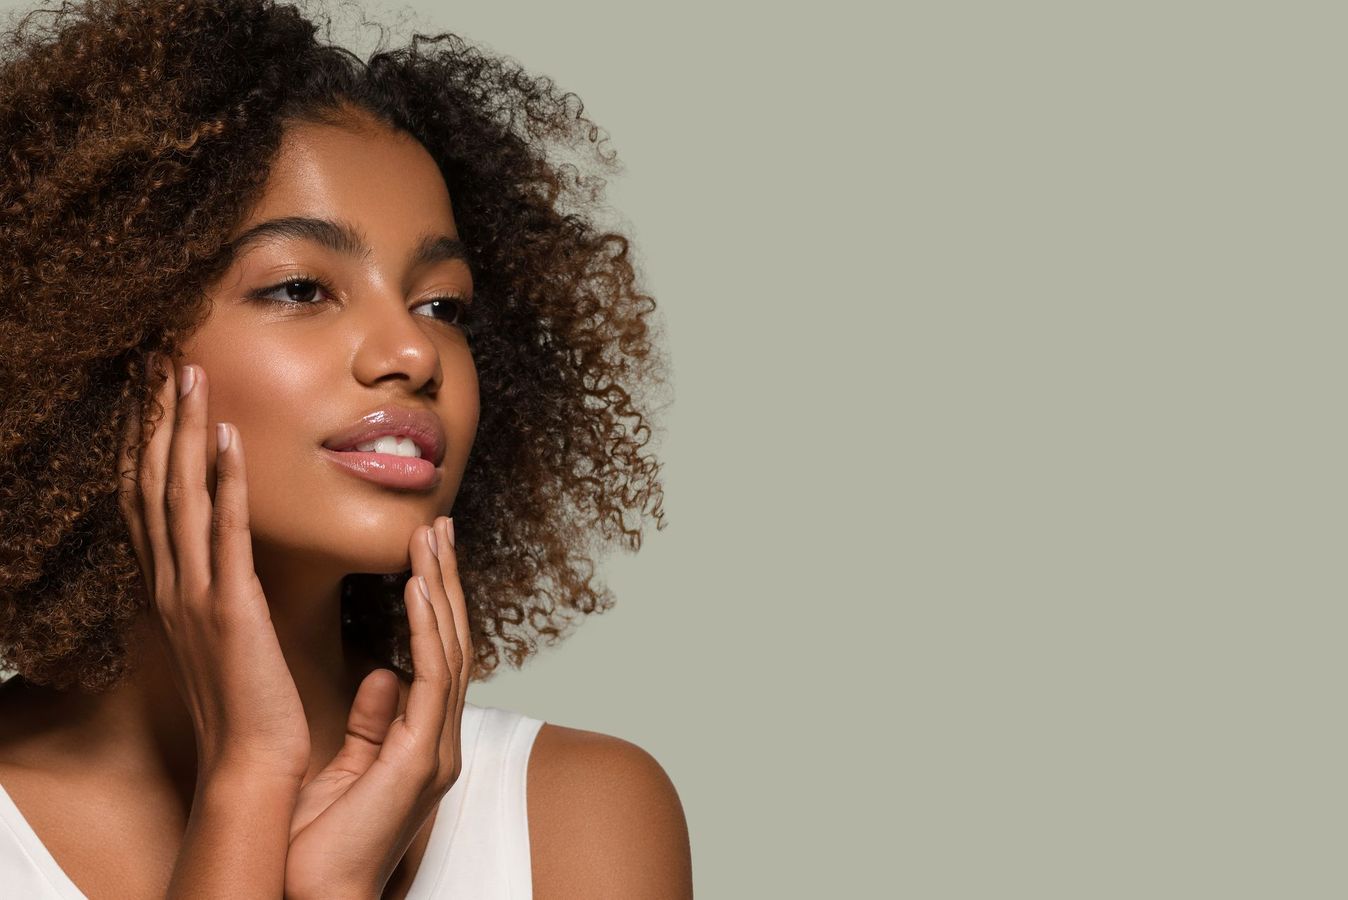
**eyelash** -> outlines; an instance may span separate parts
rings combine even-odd
[[[269,287],[262,288],[249,294],[249,298],[273,304],[293,306],[311,305],[319,301],[279,300],[268,296],[275,291],[298,285],[310,285],[318,287],[322,292],[330,296],[333,294],[331,287],[322,279],[315,276],[300,274],[285,279]],[[444,295],[428,298],[417,305],[420,306],[436,302],[445,303],[450,302],[458,304],[458,314],[453,321],[436,316],[432,317],[463,330],[467,337],[472,338],[477,324],[473,315],[473,304],[458,296]]]

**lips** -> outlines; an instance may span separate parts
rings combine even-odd
[[[438,417],[429,411],[393,406],[384,406],[364,414],[359,420],[327,439],[322,446],[333,451],[349,451],[359,444],[384,436],[403,436],[413,441],[419,449],[422,458],[439,467],[444,460],[446,442],[443,425]]]

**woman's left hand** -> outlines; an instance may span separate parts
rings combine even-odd
[[[400,696],[397,676],[389,669],[376,669],[364,678],[351,706],[344,745],[329,765],[301,788],[292,819],[285,877],[286,898],[380,897],[389,878],[433,809],[458,778],[461,768],[460,729],[472,652],[468,618],[453,545],[452,522],[440,516],[431,526],[418,526],[411,539],[412,574],[404,594],[410,626],[414,674],[404,714],[395,717]],[[421,598],[417,575],[425,576],[431,599]],[[439,553],[438,559],[427,539],[434,532]]]

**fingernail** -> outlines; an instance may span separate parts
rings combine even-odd
[[[439,555],[439,549],[434,526],[433,524],[427,533],[427,539],[432,552],[438,559]]]
[[[195,383],[196,378],[193,366],[188,365],[183,368],[180,383],[180,397],[185,396],[191,391]]]
[[[450,542],[451,546],[456,546],[455,541],[453,520],[452,517],[446,520],[446,530],[449,542]]]
[[[217,437],[218,453],[221,453],[228,449],[231,439],[231,433],[229,427],[226,423],[221,422],[217,424]]]
[[[428,586],[425,577],[419,574],[417,577],[420,591],[423,599],[429,602],[430,601]]]

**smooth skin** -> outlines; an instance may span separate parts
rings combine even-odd
[[[0,687],[0,782],[66,873],[89,897],[158,897],[187,881],[253,877],[229,859],[252,858],[296,892],[322,889],[324,896],[404,897],[424,854],[438,800],[458,776],[459,725],[471,654],[452,538],[444,527],[467,462],[479,414],[476,373],[466,336],[428,301],[440,296],[472,297],[472,273],[464,260],[441,260],[413,269],[406,261],[426,233],[458,237],[448,191],[433,159],[418,142],[354,112],[345,126],[296,124],[289,127],[261,201],[238,230],[284,215],[342,220],[355,225],[370,252],[350,255],[300,237],[275,237],[248,248],[210,289],[211,313],[173,361],[172,390],[190,365],[197,380],[164,427],[162,530],[139,551],[152,602],[131,637],[137,669],[106,695],[60,693],[12,679]],[[681,898],[692,896],[689,838],[679,797],[662,767],[645,751],[622,738],[544,723],[529,759],[527,797],[535,898]],[[400,491],[363,481],[325,458],[320,443],[370,409],[389,403],[437,414],[448,436],[442,478],[430,491]],[[349,572],[397,572],[410,568],[432,584],[429,605],[407,598],[416,669],[426,662],[428,704],[414,704],[416,691],[343,644],[340,632],[340,581]],[[197,491],[167,487],[175,459]],[[212,847],[200,869],[179,865],[195,846]],[[217,423],[228,423],[233,439],[217,464]],[[268,288],[306,275],[327,284]],[[233,896],[282,896],[276,879],[262,893]],[[178,528],[186,555],[175,555],[173,528]],[[425,537],[436,527],[438,558]]]
[[[461,771],[460,726],[471,651],[467,615],[447,518],[414,530],[409,549],[413,574],[405,589],[415,675],[401,716],[397,678],[390,670],[376,669],[363,679],[353,702],[342,747],[322,772],[305,780],[311,750],[301,703],[270,621],[267,599],[253,569],[244,455],[232,425],[217,423],[215,496],[208,495],[204,449],[208,387],[201,368],[187,364],[178,379],[169,375],[158,397],[174,427],[156,429],[141,460],[137,479],[123,485],[123,510],[132,526],[133,542],[157,612],[156,627],[173,660],[174,677],[192,715],[198,755],[197,797],[167,896],[173,897],[277,896],[300,898],[379,895],[419,828]],[[241,788],[272,797],[264,816],[254,807],[228,804],[229,792]],[[215,816],[204,801],[218,791],[225,801]],[[240,858],[253,863],[240,870],[232,862]]]

